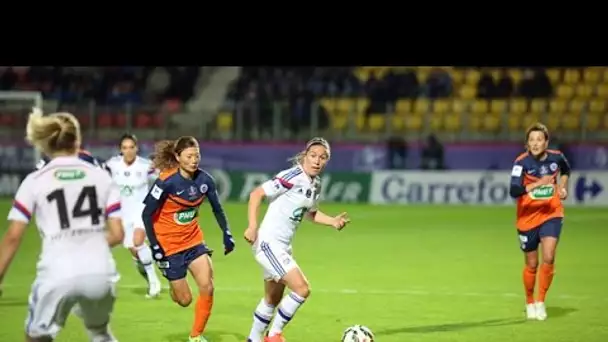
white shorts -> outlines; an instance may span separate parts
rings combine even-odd
[[[59,280],[36,280],[33,285],[28,304],[28,313],[25,324],[25,330],[27,335],[33,338],[50,337],[54,339],[63,326],[73,307],[78,304],[85,328],[98,329],[108,325],[115,300],[114,284],[109,276],[88,275],[77,278]]]
[[[264,271],[264,279],[278,281],[284,277],[286,273],[293,269],[298,267],[297,262],[293,259],[291,246],[274,241],[263,240],[261,241],[257,241],[253,248],[256,261],[261,265]]]
[[[122,222],[125,235],[124,234],[123,246],[126,248],[130,248],[134,247],[133,239],[135,230],[136,228],[144,229],[143,221],[141,217],[132,216],[132,217],[127,216],[122,219]]]

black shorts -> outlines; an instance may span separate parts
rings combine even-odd
[[[186,277],[189,265],[199,257],[206,254],[210,256],[212,255],[212,250],[208,248],[205,244],[201,244],[169,256],[157,261],[157,265],[163,275],[167,280],[172,281],[182,279]]]
[[[520,243],[520,247],[523,252],[529,252],[537,250],[542,238],[545,237],[554,237],[558,239],[560,238],[563,222],[563,218],[553,218],[546,221],[540,225],[530,230],[526,231],[518,230],[519,241]]]

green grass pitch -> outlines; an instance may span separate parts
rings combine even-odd
[[[328,213],[349,212],[353,223],[342,232],[308,223],[301,224],[294,243],[295,257],[312,284],[312,295],[287,328],[285,334],[289,342],[339,342],[343,329],[354,324],[367,324],[375,333],[378,342],[430,341],[485,342],[576,341],[593,342],[608,341],[608,210],[567,208],[567,216],[556,260],[556,276],[547,300],[549,319],[543,322],[523,320],[524,303],[521,273],[523,259],[513,225],[514,208],[425,206],[382,206],[326,204],[323,208]],[[237,243],[237,250],[227,258],[219,252],[213,258],[216,282],[216,302],[206,333],[211,342],[245,341],[251,324],[252,312],[262,295],[261,271],[241,235],[246,225],[246,204],[228,203],[226,209]],[[122,275],[112,327],[119,340],[126,342],[186,342],[191,324],[193,308],[181,308],[172,303],[166,290],[158,300],[144,300],[145,283],[136,272],[128,252],[118,247],[114,253]],[[34,275],[39,242],[36,230],[31,228],[5,280],[4,296],[0,300],[0,341],[15,342],[23,340],[23,324],[27,308],[27,298]],[[222,251],[221,236],[209,208],[202,208],[201,219],[208,244],[218,251]],[[85,341],[85,335],[78,319],[72,316],[57,341]],[[0,213],[5,216],[11,204],[7,199],[0,202]]]

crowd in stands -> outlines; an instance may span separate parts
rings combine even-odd
[[[137,104],[146,103],[158,103],[168,98],[185,102],[191,97],[195,83],[198,77],[199,67],[145,67],[141,66],[121,67],[75,67],[26,66],[22,67],[0,67],[0,91],[42,91],[45,98],[57,100],[61,103],[70,104],[93,100],[100,104],[113,105],[121,105],[127,103]]]

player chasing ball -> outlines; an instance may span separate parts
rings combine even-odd
[[[114,290],[114,279],[117,274],[110,247],[120,244],[124,237],[120,216],[120,194],[107,171],[79,157],[81,141],[80,126],[75,117],[68,113],[55,113],[44,117],[39,109],[34,109],[27,122],[27,140],[48,157],[48,163],[25,178],[17,191],[12,208],[8,215],[9,227],[0,245],[0,284],[20,244],[33,213],[36,217],[36,224],[42,240],[42,250],[37,267],[37,272],[29,298],[28,313],[25,326],[25,342],[48,342],[54,340],[63,326],[72,308],[77,305],[90,341],[95,342],[116,342],[108,327],[115,299]]]
[[[199,168],[200,156],[199,144],[194,137],[181,137],[175,141],[164,141],[157,143],[153,160],[154,167],[160,170],[160,174],[145,199],[142,217],[148,238],[152,248],[153,256],[164,277],[169,281],[171,298],[182,307],[188,307],[192,301],[192,294],[186,278],[188,270],[198,285],[199,295],[196,302],[194,320],[189,339],[190,342],[208,341],[202,336],[212,310],[214,289],[213,282],[213,270],[210,256],[212,252],[205,244],[203,233],[198,222],[199,207],[207,197],[218,224],[222,230],[225,255],[231,252],[235,247],[233,238],[216,189],[216,185],[211,175]]]
[[[318,224],[327,225],[341,231],[349,221],[346,212],[332,218],[317,209],[321,188],[320,175],[330,158],[330,146],[324,138],[313,138],[306,144],[306,148],[292,159],[293,167],[278,173],[272,180],[268,180],[251,192],[248,207],[248,216],[249,224],[244,234],[245,239],[251,244],[256,261],[261,265],[264,271],[264,286],[265,294],[254,311],[252,327],[248,338],[248,342],[260,342],[272,319],[272,324],[264,341],[271,342],[284,342],[283,329],[293,318],[298,308],[304,304],[310,294],[310,286],[305,276],[292,256],[292,248],[291,243],[296,230],[304,217]],[[264,196],[270,200],[269,205],[258,231],[258,211]],[[285,287],[292,291],[283,297]]]
[[[510,195],[517,200],[517,215],[516,226],[518,230],[521,249],[525,256],[525,266],[523,272],[523,281],[526,294],[526,314],[528,319],[546,320],[547,316],[545,300],[554,276],[554,266],[556,250],[563,225],[564,211],[562,201],[566,199],[570,167],[565,157],[560,151],[548,150],[549,136],[548,129],[542,124],[538,123],[531,126],[526,133],[526,143],[527,151],[516,158],[511,174]],[[534,298],[536,278],[539,260],[538,251],[539,244],[542,246],[542,263],[540,267],[538,297]]]
[[[123,213],[123,225],[125,232],[125,239],[122,245],[131,251],[138,270],[148,282],[148,289],[146,297],[150,298],[157,297],[161,291],[161,283],[155,272],[151,249],[145,242],[146,236],[144,225],[142,220],[143,202],[148,192],[150,183],[155,182],[157,175],[150,160],[137,155],[138,150],[137,139],[134,135],[126,134],[121,137],[119,144],[120,155],[109,159],[106,164],[111,171],[114,180],[120,188],[121,200],[121,205]]]

